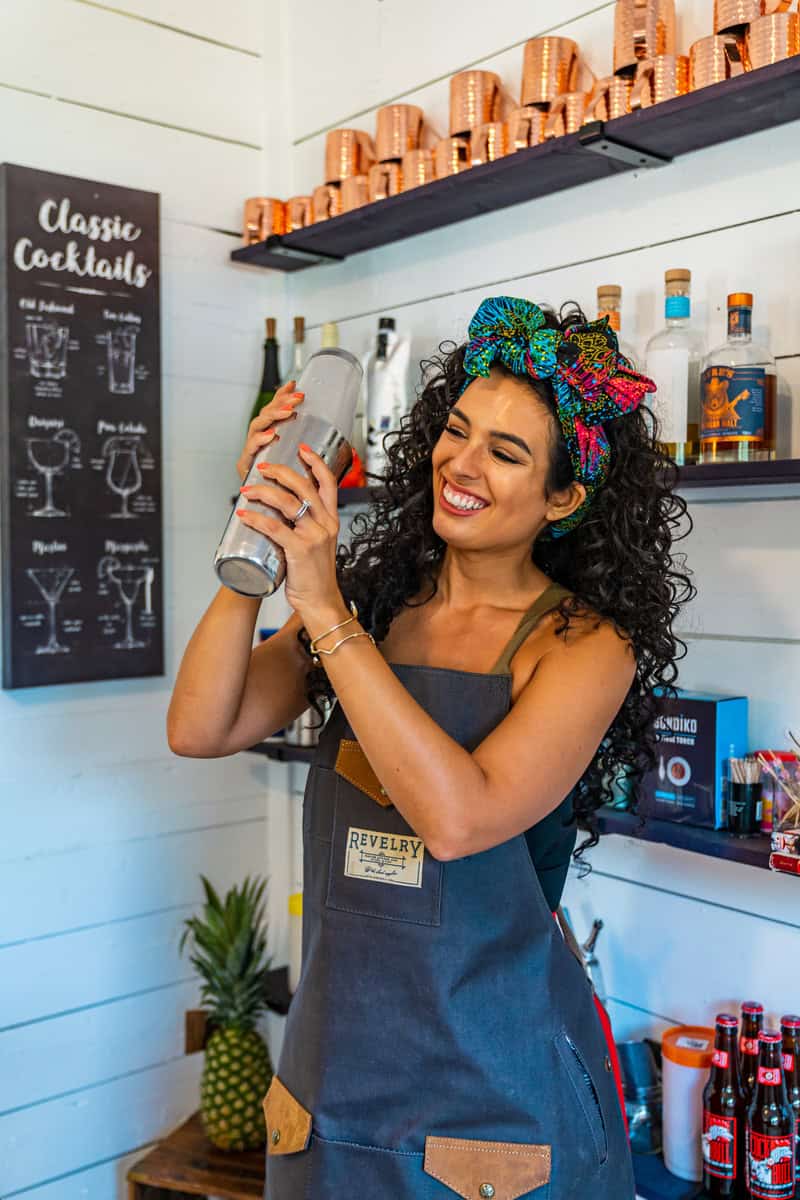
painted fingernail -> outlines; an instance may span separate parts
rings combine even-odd
[[[236,515],[247,515],[247,510],[245,509],[240,509],[238,508],[234,511],[236,511]]]
[[[240,487],[240,493],[245,493],[249,491],[252,487],[254,485],[246,485],[248,486],[244,486]]]

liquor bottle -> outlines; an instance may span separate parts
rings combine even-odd
[[[699,454],[700,384],[705,349],[702,337],[691,325],[691,272],[685,268],[665,272],[665,328],[651,338],[645,350],[645,372],[657,385],[657,391],[651,402],[660,424],[661,440],[667,452],[679,466],[696,462]]]
[[[702,401],[700,439],[700,462],[748,461],[775,458],[776,405],[777,383],[775,362],[768,350],[752,342],[752,316],[753,298],[751,293],[734,293],[728,296],[728,334],[726,342],[712,350],[705,359],[702,381]]]
[[[790,1200],[794,1197],[796,1180],[795,1157],[794,1114],[788,1103],[781,1064],[781,1036],[778,1032],[762,1030],[759,1035],[760,1054],[755,1094],[748,1113],[747,1130],[747,1184],[751,1200]]]
[[[635,365],[635,353],[632,346],[621,338],[621,316],[622,288],[618,285],[600,285],[597,290],[597,298],[598,318],[608,317],[610,326],[617,335],[620,353]]]
[[[735,1016],[723,1013],[716,1016],[716,1032],[711,1071],[703,1095],[702,1153],[703,1161],[703,1183],[706,1195],[716,1200],[743,1196],[747,1108],[740,1078],[737,1048],[738,1021]]]
[[[741,1009],[742,1014],[741,1033],[739,1040],[740,1070],[743,1089],[748,1107],[751,1103],[755,1088],[758,1066],[759,1045],[758,1038],[764,1022],[763,1005],[753,1001],[743,1002]]]
[[[782,1064],[788,1102],[793,1111],[795,1120],[796,1152],[796,1184],[800,1184],[800,1015],[786,1015],[781,1018],[782,1046]]]
[[[279,347],[276,338],[276,320],[272,318],[266,318],[266,336],[263,347],[264,351],[264,360],[261,384],[250,415],[250,421],[257,417],[263,406],[272,400],[276,391],[281,385],[278,360]]]
[[[299,379],[305,364],[305,322],[303,317],[294,317],[294,337],[292,357],[292,367],[291,378],[296,381]]]
[[[325,322],[322,328],[322,348],[337,348],[339,345],[339,334],[337,322]]]

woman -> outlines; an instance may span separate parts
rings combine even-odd
[[[295,613],[278,634],[250,654],[257,603],[220,591],[187,649],[172,701],[170,743],[179,753],[231,754],[268,735],[325,695],[338,700],[320,738],[305,794],[303,963],[276,1076],[265,1099],[269,1200],[320,1200],[357,1191],[371,1200],[470,1198],[632,1200],[634,1187],[628,1143],[606,1040],[589,982],[553,919],[575,843],[576,816],[589,826],[621,770],[635,783],[653,762],[652,690],[675,679],[676,645],[670,622],[692,588],[671,563],[672,528],[686,507],[671,491],[675,469],[659,452],[652,416],[640,403],[655,385],[633,371],[605,320],[590,323],[576,310],[560,319],[527,301],[501,296],[483,301],[469,327],[469,342],[430,364],[421,397],[390,446],[384,492],[337,555],[337,482],[316,454],[302,450],[304,473],[284,466],[264,467],[265,479],[284,486],[256,485],[248,495],[279,507],[287,523],[240,509],[241,519],[279,541],[287,555],[286,596]],[[243,476],[277,416],[270,405],[255,422],[238,468]]]

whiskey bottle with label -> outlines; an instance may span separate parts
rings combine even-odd
[[[666,451],[679,466],[697,462],[699,454],[700,387],[705,349],[702,337],[691,325],[691,272],[686,269],[676,269],[665,272],[665,328],[651,338],[645,350],[645,373],[657,384],[657,392],[649,401],[659,422],[660,440]]]
[[[600,285],[597,290],[597,300],[598,318],[608,317],[610,326],[616,334],[620,353],[625,357],[635,366],[636,362],[633,347],[621,337],[621,318],[622,288],[618,285]]]
[[[705,361],[702,379],[702,404],[700,438],[700,461],[704,463],[763,460],[775,458],[776,403],[777,385],[775,362],[768,350],[752,342],[752,316],[753,298],[751,293],[735,293],[728,296],[728,340],[710,352]]]

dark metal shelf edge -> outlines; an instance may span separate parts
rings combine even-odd
[[[714,830],[647,817],[642,827],[638,815],[603,807],[598,812],[599,831],[604,834],[619,834],[645,841],[670,845],[676,848],[757,867],[768,869],[770,839],[766,835],[747,838],[739,838],[724,830]]]

